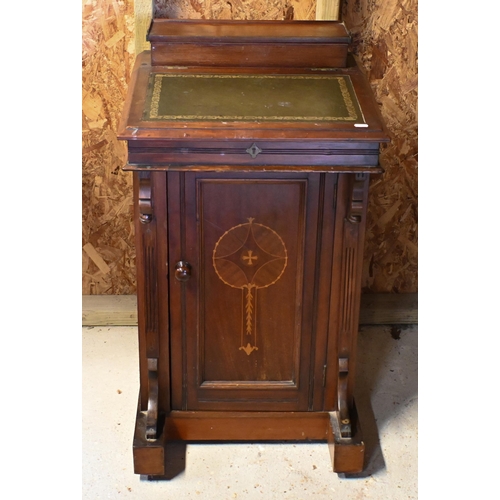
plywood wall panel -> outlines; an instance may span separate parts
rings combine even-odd
[[[417,0],[343,0],[342,17],[353,36],[352,49],[366,71],[391,137],[391,143],[382,149],[381,162],[386,172],[382,178],[374,180],[371,185],[363,280],[363,290],[373,292],[417,292],[418,287],[417,256],[418,229],[417,176],[418,146],[418,110],[417,106],[418,62],[418,35]]]
[[[363,279],[363,290],[377,292],[417,292],[417,4],[416,0],[342,0],[342,17],[353,34],[353,50],[366,70],[393,141],[382,151],[382,161],[386,174],[372,183]],[[124,100],[137,45],[134,35],[135,23],[133,0],[84,0],[82,14],[82,79],[83,241],[82,248],[83,294],[135,294],[135,253],[133,241],[131,175],[120,170],[126,161],[126,145],[116,139],[116,131]],[[315,19],[316,0],[153,0],[157,17],[205,19]]]
[[[315,20],[315,14],[316,0],[195,0],[154,0],[155,17],[177,19],[223,19],[246,20],[281,20],[285,19],[306,20]]]
[[[117,139],[116,132],[124,101],[135,55],[134,46],[134,6],[131,0],[84,0],[82,16],[82,177],[83,244],[82,248],[83,294],[127,294],[135,292],[135,270],[134,266],[135,252],[133,244],[131,175],[122,172],[127,156],[125,144]]]

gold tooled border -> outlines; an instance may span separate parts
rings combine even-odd
[[[149,119],[164,120],[225,120],[248,121],[258,120],[267,121],[355,121],[364,120],[360,106],[359,107],[361,116],[358,116],[348,88],[346,83],[346,79],[350,79],[349,75],[333,76],[307,75],[286,75],[286,78],[299,79],[318,79],[337,80],[340,88],[344,103],[349,114],[341,117],[335,116],[320,117],[316,116],[251,116],[225,115],[159,115],[160,96],[164,78],[210,78],[233,79],[242,78],[275,79],[284,78],[284,75],[218,75],[186,74],[155,74],[151,99],[149,115]]]

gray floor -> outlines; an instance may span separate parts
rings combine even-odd
[[[83,496],[84,500],[113,499],[236,499],[366,499],[417,499],[417,326],[402,327],[401,331],[393,327],[375,326],[361,328],[359,343],[359,371],[357,386],[357,403],[368,455],[366,471],[357,477],[342,477],[332,472],[328,446],[322,443],[306,444],[189,444],[173,451],[172,468],[178,475],[167,481],[149,481],[133,473],[131,446],[138,392],[136,327],[87,327],[83,329]]]

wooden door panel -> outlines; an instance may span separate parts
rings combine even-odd
[[[200,311],[203,315],[200,339],[202,343],[203,361],[202,381],[285,381],[295,384],[298,373],[297,345],[300,338],[301,294],[302,288],[300,268],[303,252],[297,252],[297,246],[304,248],[305,180],[216,180],[198,179],[201,266],[204,272],[201,278]],[[280,217],[280,210],[285,210],[286,217]]]
[[[179,203],[182,209],[172,210],[174,220],[169,220],[170,228],[177,233],[170,240],[172,268],[177,260],[187,260],[191,266],[191,279],[183,284],[171,280],[172,295],[179,297],[182,328],[172,329],[173,345],[185,346],[186,357],[173,362],[173,369],[182,374],[185,394],[175,397],[187,409],[307,410],[309,391],[310,365],[318,209],[318,176],[308,174],[266,175],[240,174],[224,175],[195,173],[173,174],[181,180],[172,184],[177,187],[169,192],[169,205]]]

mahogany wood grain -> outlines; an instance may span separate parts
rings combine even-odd
[[[210,411],[182,412],[172,411],[165,420],[164,433],[166,439],[177,440],[202,441],[220,440],[241,441],[321,440],[327,440],[329,421],[328,414],[323,412],[225,412]]]
[[[140,393],[140,409],[144,411],[147,410],[148,400],[148,373],[147,360],[149,356],[151,347],[151,332],[148,336],[148,316],[151,320],[151,314],[148,315],[148,309],[154,307],[151,299],[149,285],[146,280],[146,262],[147,244],[145,240],[154,241],[155,233],[151,230],[156,226],[156,221],[151,221],[152,226],[141,223],[141,217],[139,203],[139,190],[141,182],[140,176],[144,176],[143,173],[138,172],[134,174],[134,221],[136,246],[137,288],[138,327],[139,337],[139,357],[140,379],[141,392]]]
[[[361,151],[346,151],[332,150],[319,153],[304,151],[263,151],[258,157],[253,159],[245,150],[250,147],[253,141],[247,141],[246,148],[236,153],[215,150],[211,152],[204,152],[190,151],[186,148],[181,148],[177,151],[169,149],[160,152],[155,148],[130,148],[128,160],[129,164],[148,165],[165,165],[170,166],[188,163],[192,165],[221,165],[250,166],[255,165],[260,167],[281,165],[292,166],[300,166],[304,165],[317,166],[320,172],[322,167],[335,166],[341,167],[358,166],[376,167],[378,163],[378,154],[369,152],[365,154]],[[259,147],[263,146],[258,142]]]
[[[324,411],[338,410],[338,389],[337,385],[339,369],[339,357],[347,358],[349,365],[349,381],[347,399],[352,402],[353,385],[356,359],[356,349],[355,340],[358,330],[362,256],[366,218],[368,187],[368,176],[363,182],[363,204],[361,220],[358,224],[353,224],[347,220],[349,208],[349,195],[355,178],[353,174],[340,176],[337,193],[337,208],[335,228],[333,255],[333,262],[337,264],[333,266],[331,281],[331,299],[329,309],[330,315],[327,354],[327,367]]]
[[[152,65],[177,66],[199,66],[218,67],[222,66],[249,67],[328,67],[332,68],[345,66],[350,37],[343,23],[324,21],[313,27],[309,22],[265,21],[191,21],[158,19],[153,22],[147,38],[151,43]]]
[[[338,59],[345,49],[346,31],[340,23],[291,22],[173,21],[154,22],[149,35],[153,46],[153,66],[150,52],[138,56],[118,133],[128,146],[128,170],[133,171],[134,188],[140,376],[140,395],[133,449],[135,473],[157,476],[165,474],[164,459],[169,440],[322,440],[330,442],[333,467],[336,472],[357,472],[363,468],[364,447],[353,399],[360,300],[360,285],[369,177],[382,171],[378,165],[380,144],[389,140],[368,82],[352,57],[347,57],[345,68]],[[184,84],[183,77],[197,75],[204,81],[209,74],[227,80],[229,76],[249,80],[245,75],[261,75],[276,82],[275,75],[301,75],[280,80],[318,81],[317,75],[341,76],[358,100],[339,98],[352,112],[321,118],[319,109],[311,122],[303,116],[253,120],[246,114],[232,121],[217,120],[219,109],[202,119],[199,115],[165,113],[169,120],[145,110],[149,81],[159,73],[182,74],[174,78]],[[283,46],[294,56],[293,63],[284,56]]]
[[[225,20],[181,20],[155,19],[150,28],[148,35],[148,39],[153,42],[163,42],[167,43],[182,41],[204,43],[211,42],[228,43],[236,40],[248,43],[260,41],[269,42],[284,41],[288,42],[303,43],[321,42],[342,43],[349,41],[349,36],[344,24],[337,21],[310,22],[306,21],[271,21],[261,20],[257,21]]]
[[[202,66],[220,66],[224,64],[227,66],[274,67],[280,59],[283,67],[292,67],[296,68],[307,67],[344,67],[347,55],[348,44],[336,44],[336,51],[332,51],[331,45],[323,44],[297,44],[290,43],[286,45],[268,44],[261,43],[260,51],[256,52],[247,44],[243,43],[219,46],[215,45],[199,47],[195,44],[185,43],[173,43],[169,44],[157,44],[152,47],[152,65]]]
[[[157,249],[157,263],[158,277],[157,284],[158,296],[159,344],[158,381],[160,389],[158,405],[160,414],[167,414],[171,409],[170,389],[171,385],[170,376],[170,337],[169,278],[168,259],[169,251],[167,243],[169,231],[168,230],[166,176],[160,172],[152,172],[154,215],[157,221],[156,227]],[[142,271],[138,269],[138,274]]]
[[[310,409],[316,411],[323,410],[328,371],[332,368],[328,366],[327,355],[327,346],[332,342],[329,338],[329,304],[333,299],[331,295],[331,276],[334,263],[332,258],[334,241],[335,217],[337,206],[338,175],[324,174],[320,177],[324,184],[323,197],[319,200],[323,207],[321,217],[318,222],[320,236],[318,241],[317,254],[317,265],[315,271],[316,293],[314,318],[315,324],[313,330],[315,334],[314,344],[314,365],[313,384],[310,405]]]
[[[185,288],[181,282],[167,278],[169,282],[169,310],[176,313],[170,315],[170,330],[172,334],[170,338],[171,366],[171,408],[176,409],[186,409],[186,371],[187,363],[186,332],[185,325],[186,321],[185,298]],[[182,195],[184,188],[184,175],[177,173],[168,173],[167,200],[167,207],[169,230],[168,238],[169,254],[169,260],[167,264],[169,271],[168,276],[171,276],[171,265],[179,260],[172,256],[172,248],[180,248],[183,255],[184,249],[181,231],[181,226],[183,215],[184,204],[175,203]]]
[[[133,442],[133,451],[134,473],[138,474],[163,476],[165,474],[164,461],[165,456],[163,439],[158,439],[154,441],[149,441],[145,438],[146,430],[146,416],[145,412],[141,412],[139,407],[137,412]]]
[[[268,410],[277,410],[284,407],[291,410],[307,410],[308,402],[312,311],[314,294],[315,244],[317,233],[319,175],[309,174],[234,174],[228,175],[187,173],[182,175],[184,190],[179,193],[176,182],[169,192],[169,203],[179,208],[184,219],[175,216],[169,224],[177,236],[170,243],[170,268],[179,259],[189,261],[194,269],[191,279],[184,284],[173,286],[182,304],[181,308],[190,312],[185,319],[188,378],[188,409],[216,409],[224,400],[226,409],[252,409],[257,401]],[[245,326],[245,309],[248,290],[229,286],[215,272],[212,260],[218,239],[229,230],[246,224],[250,227],[249,219],[255,219],[258,229],[286,242],[286,272],[281,276],[274,276],[259,289],[252,289],[255,308],[252,327],[256,332],[261,346],[250,356],[240,349],[240,333]],[[181,367],[178,362],[176,368],[179,379]],[[173,343],[180,347],[180,338]],[[268,286],[275,277],[277,282]]]
[[[340,473],[359,473],[364,469],[365,455],[365,444],[363,440],[362,432],[357,413],[355,403],[351,408],[352,430],[353,428],[352,436],[347,439],[339,438],[339,428],[338,415],[335,413],[329,413],[330,417],[327,432],[327,437],[330,455],[332,462],[333,471]]]

